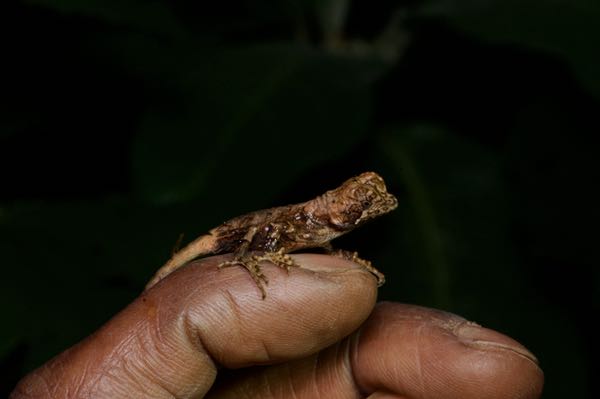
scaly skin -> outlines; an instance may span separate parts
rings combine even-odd
[[[341,186],[307,202],[262,210],[234,218],[211,230],[205,235],[201,236],[173,255],[171,259],[158,270],[146,287],[148,289],[177,269],[196,258],[209,255],[233,252],[235,260],[223,263],[219,267],[238,265],[245,267],[261,290],[262,296],[267,297],[263,284],[268,281],[261,271],[259,263],[266,260],[287,269],[295,264],[288,253],[308,248],[323,248],[332,252],[330,241],[354,229],[368,221],[391,211],[397,207],[397,199],[387,191],[384,181],[379,175],[373,172],[365,172],[344,182]],[[368,262],[359,258],[356,254],[343,251],[338,251],[331,254],[350,259],[362,265],[376,276],[380,285],[385,281],[383,275]],[[264,255],[250,255],[249,251],[261,251]]]

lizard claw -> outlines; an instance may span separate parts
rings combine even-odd
[[[345,250],[336,250],[329,253],[332,255],[344,259],[349,260],[362,266],[377,278],[378,287],[381,287],[385,282],[385,276],[378,270],[374,267],[370,261],[363,259],[359,257],[357,252],[352,252]]]
[[[241,266],[245,268],[261,291],[263,300],[266,298],[266,291],[264,286],[268,284],[268,279],[264,274],[260,265],[261,261],[268,261],[284,269],[289,273],[290,268],[294,266],[298,266],[291,257],[283,252],[283,248],[276,252],[266,252],[261,255],[242,256],[229,261],[222,262],[217,266],[219,269],[234,266]]]

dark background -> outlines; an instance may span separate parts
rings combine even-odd
[[[180,232],[189,240],[224,220],[247,211],[306,200],[365,170],[378,170],[401,201],[397,211],[334,243],[339,247],[357,250],[387,274],[388,283],[380,290],[381,299],[415,303],[451,311],[516,338],[536,354],[546,375],[545,398],[584,398],[598,395],[590,365],[599,357],[596,333],[587,324],[599,314],[598,236],[599,214],[597,147],[592,143],[600,130],[600,3],[596,1],[505,0],[355,1],[250,0],[229,2],[100,0],[33,0],[3,2],[0,8],[1,60],[0,89],[0,273],[0,397],[25,373],[92,332],[139,294],[146,280],[166,260]]]

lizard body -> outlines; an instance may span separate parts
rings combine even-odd
[[[172,256],[167,263],[160,268],[145,288],[150,288],[169,274],[195,258],[208,255],[233,252],[235,260],[223,263],[219,267],[238,265],[245,267],[259,287],[264,298],[266,294],[263,285],[267,280],[260,270],[259,262],[267,260],[287,269],[295,264],[287,254],[301,249],[322,247],[331,252],[331,240],[352,230],[369,220],[391,211],[397,207],[397,200],[392,194],[388,193],[383,179],[374,172],[366,172],[344,182],[341,186],[307,202],[256,211],[229,220],[196,239]],[[338,251],[336,255],[348,258],[362,265],[377,276],[380,285],[384,280],[383,275],[367,262],[357,257],[356,253]],[[263,255],[249,255],[249,251],[262,251]]]

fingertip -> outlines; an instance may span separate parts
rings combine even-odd
[[[174,272],[144,294],[168,310],[156,318],[169,325],[183,319],[191,342],[200,340],[202,349],[209,353],[216,363],[226,367],[235,368],[256,364],[267,364],[304,356],[322,349],[356,330],[369,315],[375,305],[377,294],[376,279],[359,265],[337,257],[313,254],[292,255],[298,267],[290,268],[289,273],[284,269],[265,262],[262,266],[262,271],[270,283],[263,286],[265,295],[263,299],[261,289],[243,267],[217,267],[232,256],[227,255],[204,258]]]
[[[217,362],[227,367],[235,368],[253,364],[266,364],[304,356],[322,349],[352,332],[367,318],[375,304],[377,295],[376,282],[369,274],[360,270],[351,262],[330,256],[302,254],[293,256],[299,267],[290,269],[288,274],[284,269],[268,264],[264,265],[263,271],[268,277],[269,283],[265,288],[266,298],[262,298],[260,290],[242,266],[218,270],[215,266],[223,257],[208,258],[175,277],[172,283],[180,288],[185,285],[191,294],[186,296],[186,314],[190,324],[196,327],[196,333],[204,337],[203,344]],[[190,280],[195,281],[196,287],[190,287]]]
[[[509,337],[496,331],[483,327],[473,322],[465,321],[452,330],[454,334],[460,342],[475,349],[506,351],[511,355],[519,356],[528,361],[532,362],[536,366],[540,365],[538,360],[534,354],[529,351],[526,347]]]
[[[411,305],[385,303],[377,306],[372,315],[361,329],[353,362],[357,382],[366,392],[389,391],[400,393],[408,397],[449,398],[497,398],[512,397],[533,399],[539,397],[543,386],[543,373],[528,350],[514,340],[502,334],[479,326],[453,314]]]

